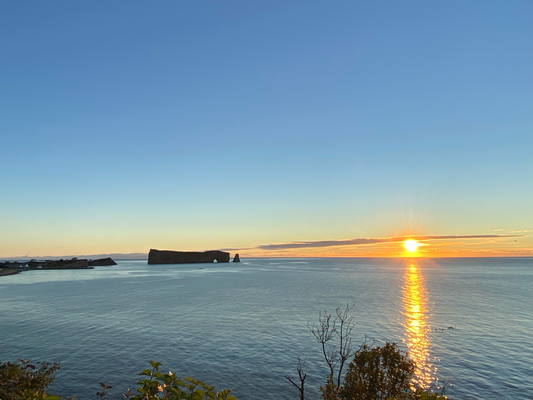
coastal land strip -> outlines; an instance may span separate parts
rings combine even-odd
[[[79,269],[94,269],[95,266],[105,266],[116,265],[115,261],[108,257],[108,258],[93,260],[75,258],[67,260],[59,259],[61,260],[49,260],[41,261],[31,260],[27,262],[22,262],[12,261],[0,262],[0,276],[14,275],[24,271],[38,270]]]
[[[34,259],[27,261],[8,261],[0,262],[0,276],[5,276],[14,275],[24,271],[39,270],[80,269],[94,269],[95,266],[110,266],[118,264],[110,257],[102,258],[93,260],[87,259],[79,259],[75,257],[71,259],[50,260],[38,261]],[[201,252],[162,250],[151,249],[148,256],[148,264],[183,264],[206,263],[225,263],[230,262],[230,253],[216,250]],[[232,262],[240,262],[239,254],[235,254]]]

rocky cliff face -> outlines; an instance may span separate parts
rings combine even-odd
[[[230,254],[226,252],[218,251],[194,252],[187,252],[162,250],[151,249],[148,256],[148,264],[173,264],[196,263],[229,262],[230,260]]]
[[[106,266],[117,265],[117,264],[112,258],[108,257],[106,258],[98,259],[89,261],[89,266]]]
[[[89,264],[87,259],[77,259],[75,258],[71,260],[63,260],[63,259],[56,261],[47,261],[42,265],[42,269],[85,269],[90,268]],[[27,264],[30,265],[30,263]]]

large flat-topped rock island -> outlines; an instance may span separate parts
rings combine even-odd
[[[151,249],[148,256],[148,264],[177,264],[200,263],[205,263],[222,262],[226,263],[230,261],[230,253],[215,250],[203,252],[189,252],[179,251],[161,250]]]

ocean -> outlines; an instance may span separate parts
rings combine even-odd
[[[148,367],[150,359],[163,363],[163,370],[200,379],[221,389],[230,388],[237,399],[297,399],[298,391],[284,377],[296,376],[297,356],[305,360],[306,394],[309,399],[320,399],[318,387],[326,381],[327,373],[320,347],[308,327],[318,322],[318,313],[354,305],[351,311],[355,323],[352,338],[355,349],[364,342],[380,344],[394,341],[417,361],[417,378],[421,384],[445,388],[449,399],[533,399],[533,258],[377,259],[363,258],[243,259],[241,263],[172,265],[147,265],[146,260],[118,261],[118,265],[87,270],[30,271],[0,278],[0,362],[19,358],[62,362],[49,392],[66,396],[76,395],[79,400],[93,399],[101,381],[115,387],[110,392],[111,399],[120,399],[127,388],[136,389],[137,373]]]

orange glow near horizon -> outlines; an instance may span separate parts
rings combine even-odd
[[[378,258],[415,257],[433,258],[446,257],[533,257],[533,231],[524,231],[515,237],[467,237],[456,239],[451,236],[445,236],[441,238],[437,235],[429,238],[419,232],[410,230],[403,232],[392,232],[392,236],[361,238],[361,243],[342,243],[353,241],[345,239],[331,240],[340,244],[320,246],[320,240],[315,239],[318,244],[313,246],[313,240],[309,240],[310,246],[278,248],[257,245],[255,240],[249,239],[241,243],[215,242],[197,243],[193,241],[185,242],[180,250],[191,251],[203,251],[211,249],[220,249],[234,253],[239,253],[243,258],[264,257],[268,258],[293,257],[374,257]],[[82,257],[91,258],[95,255],[110,254],[123,254],[138,253],[142,256],[148,254],[148,249],[135,241],[126,246],[111,241],[101,246],[96,243],[83,242],[83,247],[76,242],[70,243],[66,239],[60,244],[44,242],[32,250],[17,247],[3,246],[0,250],[0,259],[18,259],[33,258],[40,259],[53,258]],[[163,241],[159,247],[173,249],[173,245]],[[275,244],[303,243],[299,242],[282,241],[281,243],[271,242]],[[262,243],[269,243],[265,239]],[[70,247],[61,247],[66,244]]]
[[[427,322],[427,295],[422,274],[418,267],[414,262],[410,262],[406,269],[404,277],[403,296],[403,311],[404,319],[403,324],[405,328],[406,342],[409,351],[409,355],[416,365],[415,373],[416,377],[415,382],[422,388],[428,388],[435,379],[435,368],[429,361],[429,348],[430,344],[428,335],[429,329]]]
[[[511,248],[497,248],[486,246],[468,246],[463,243],[432,243],[431,246],[425,244],[422,252],[420,246],[416,252],[409,252],[404,248],[403,243],[388,243],[379,245],[367,246],[354,246],[322,248],[296,249],[277,251],[255,249],[233,250],[243,257],[279,258],[290,257],[300,258],[315,257],[323,257],[327,258],[344,257],[367,257],[386,258],[407,257],[411,258],[416,257],[432,258],[447,257],[533,257],[533,247],[529,248],[524,247],[515,249]]]

